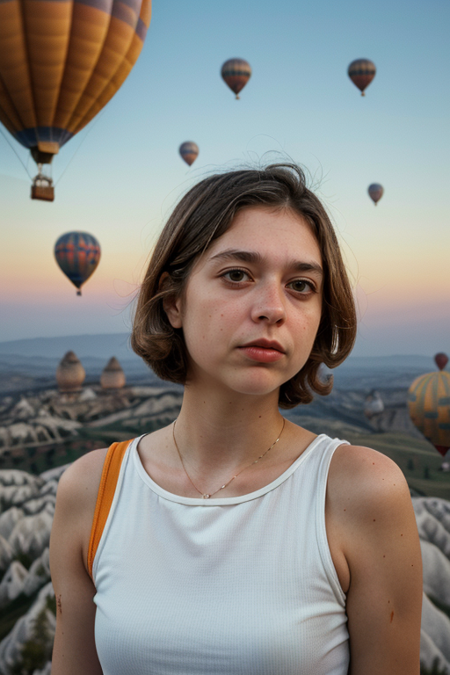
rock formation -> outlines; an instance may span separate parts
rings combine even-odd
[[[383,412],[384,408],[384,404],[382,399],[378,391],[374,390],[365,398],[364,412],[365,416],[370,419],[375,415]]]
[[[65,393],[79,392],[85,379],[85,371],[81,363],[73,351],[70,351],[65,354],[58,367],[56,373],[56,378],[60,392]]]
[[[124,387],[126,381],[125,374],[118,360],[114,357],[112,357],[105,367],[101,375],[100,382],[102,389],[119,389]]]

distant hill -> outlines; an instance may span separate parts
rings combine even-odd
[[[108,361],[113,355],[119,360],[129,381],[155,380],[156,377],[139,357],[131,350],[129,333],[82,335],[35,338],[4,342],[0,342],[0,391],[18,390],[35,386],[47,386],[53,383],[57,365],[67,351],[73,350],[86,368],[87,382],[97,378]],[[336,388],[367,390],[382,388],[408,388],[412,381],[420,374],[434,370],[435,366],[432,356],[414,355],[393,355],[372,357],[350,356],[343,364],[333,371],[327,371],[333,374]]]
[[[129,333],[112,334],[81,335],[71,336],[48,337],[25,339],[4,342],[0,342],[0,355],[13,355],[29,357],[37,357],[62,358],[67,351],[71,350],[75,352],[79,358],[86,357],[95,357],[103,359],[115,356],[120,360],[141,360],[129,347]]]
[[[24,339],[4,342],[0,342],[0,355],[14,355],[30,357],[36,356],[54,358],[59,355],[63,356],[66,351],[73,350],[79,358],[88,356],[92,357],[105,358],[105,355],[115,355],[119,360],[123,359],[127,360],[138,359],[129,345],[129,333],[82,335]],[[435,368],[432,356],[416,355],[400,355],[369,357],[350,356],[347,360],[338,370],[343,371],[348,369],[357,370],[372,370],[376,369],[389,370],[396,370],[415,369],[425,372],[430,371]]]

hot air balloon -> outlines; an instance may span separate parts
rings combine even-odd
[[[444,456],[450,447],[450,373],[443,370],[443,364],[439,371],[426,374],[419,377],[413,382],[408,391],[408,405],[410,417],[415,425],[425,437]],[[445,357],[445,359],[440,359],[441,363],[447,358],[445,354],[439,354],[440,357]]]
[[[438,368],[442,371],[446,366],[448,362],[448,357],[445,353],[439,352],[441,353],[437,353],[434,357],[435,362]]]
[[[368,59],[355,59],[348,67],[348,74],[353,83],[362,91],[361,96],[365,96],[364,91],[374,78],[376,73],[376,68],[374,63]]]
[[[236,99],[240,98],[238,94],[244,88],[251,76],[252,72],[251,68],[248,62],[239,58],[234,58],[226,61],[223,65],[221,71],[222,77],[231,90],[236,94]]]
[[[371,184],[368,188],[368,193],[370,197],[373,201],[376,207],[378,201],[380,200],[383,195],[384,191],[383,185],[375,183]]]
[[[196,143],[191,141],[188,141],[181,144],[179,148],[179,152],[183,160],[184,160],[190,167],[197,157],[199,153],[199,149]]]
[[[57,241],[55,245],[54,252],[57,263],[63,272],[75,286],[79,290],[80,288],[96,269],[99,263],[101,252],[99,243],[93,236],[85,232],[74,231],[62,235]],[[77,291],[77,295],[81,295],[81,290]]]
[[[17,141],[30,150],[39,170],[32,191],[32,198],[53,200],[52,180],[42,175],[42,164],[49,164],[62,146],[84,127],[108,102],[120,87],[131,70],[141,51],[151,17],[151,0],[105,0],[73,0],[65,2],[49,2],[45,0],[14,0],[0,3],[0,120]],[[45,177],[49,182],[42,184]]]

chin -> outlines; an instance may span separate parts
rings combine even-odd
[[[227,383],[230,389],[236,393],[247,395],[265,396],[277,391],[286,380],[275,377],[273,375],[266,372],[261,372],[259,373],[253,373],[252,376],[236,378],[231,382]]]

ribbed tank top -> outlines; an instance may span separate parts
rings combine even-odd
[[[137,449],[140,437],[133,440],[124,453],[112,501],[93,561],[92,574],[96,589],[95,641],[103,675],[346,675],[350,666],[345,598],[332,561],[325,528],[325,495],[330,461],[336,448],[346,442],[320,434],[282,475],[261,489],[243,496],[206,500],[175,495],[158,486],[143,468]]]

